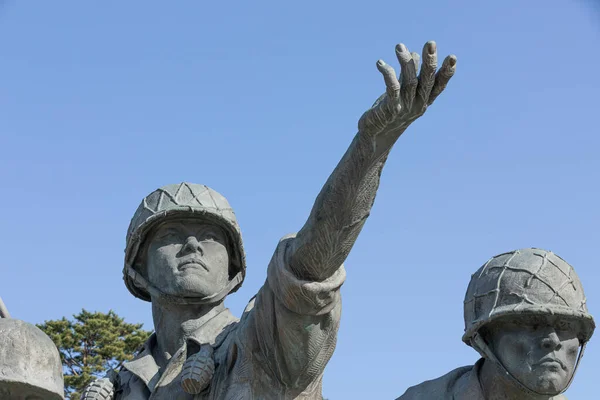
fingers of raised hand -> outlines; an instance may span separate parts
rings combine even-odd
[[[401,85],[400,94],[402,105],[407,111],[411,109],[413,103],[418,82],[417,74],[417,70],[419,59],[415,60],[404,44],[398,44],[395,49],[398,60],[401,66]]]
[[[439,95],[445,88],[449,81],[455,73],[457,59],[455,55],[451,55],[446,57],[441,67],[435,76],[435,81],[432,89],[428,99],[428,105],[431,105]]]
[[[446,58],[437,73],[437,47],[435,42],[430,41],[423,47],[422,60],[417,53],[410,53],[404,44],[397,44],[396,49],[396,54],[401,66],[401,72],[399,80],[394,69],[381,60],[377,61],[377,67],[383,76],[386,87],[386,93],[378,98],[372,108],[363,114],[359,121],[359,130],[373,134],[389,129],[394,129],[401,127],[404,122],[409,123],[423,114],[428,106],[432,104],[440,93],[444,90],[450,79],[454,75],[456,63],[456,57],[452,55]],[[398,114],[406,114],[406,117],[398,119]],[[419,76],[418,74],[420,61],[422,63]]]
[[[376,64],[378,69],[382,74],[385,82],[386,88],[386,92],[390,98],[395,99],[399,98],[400,92],[400,84],[396,76],[396,71],[382,60],[378,60]]]
[[[412,52],[411,55],[413,60],[415,64],[415,71],[419,71],[420,61],[420,57],[418,53],[414,52]]]
[[[423,105],[427,104],[428,99],[435,82],[435,76],[437,68],[437,46],[434,41],[430,41],[425,44],[422,53],[422,63],[417,91],[417,93]]]

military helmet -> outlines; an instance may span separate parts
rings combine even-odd
[[[150,291],[158,291],[146,280],[145,273],[140,268],[139,258],[150,230],[159,223],[171,218],[197,218],[217,225],[224,229],[228,238],[230,261],[230,283],[224,292],[209,300],[215,301],[236,290],[240,287],[245,276],[245,257],[240,229],[235,215],[226,198],[212,189],[204,185],[189,183],[185,183],[167,185],[156,190],[143,199],[132,219],[128,229],[126,241],[124,277],[127,288],[135,296],[143,300],[150,301]]]
[[[13,393],[27,393],[36,394],[47,400],[62,400],[64,395],[64,385],[61,360],[58,350],[52,341],[45,333],[35,326],[20,320],[9,318],[0,318],[0,393],[4,388]]]
[[[472,277],[465,296],[464,309],[465,332],[462,341],[473,347],[472,339],[482,327],[499,318],[507,316],[532,315],[554,315],[577,320],[581,323],[580,340],[584,343],[588,341],[594,332],[595,326],[594,320],[587,310],[586,301],[582,285],[572,266],[554,253],[536,248],[518,250],[497,255],[484,264]]]

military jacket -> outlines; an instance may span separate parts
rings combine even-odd
[[[469,366],[458,368],[439,378],[432,380],[426,381],[410,388],[401,396],[396,400],[485,400],[479,380],[479,373],[485,359],[481,359],[473,366]],[[553,400],[568,400],[565,396],[560,395],[551,399]]]

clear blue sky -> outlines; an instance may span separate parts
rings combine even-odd
[[[584,283],[591,311],[600,319],[599,224],[600,220],[599,89],[600,6],[591,1],[348,1],[176,2],[134,1],[118,2],[46,1],[30,2],[2,1],[0,8],[0,250],[0,294],[15,317],[36,323],[74,314],[83,308],[102,311],[113,309],[130,321],[152,326],[150,306],[127,293],[121,275],[126,228],[142,197],[164,184],[188,181],[210,185],[228,198],[240,219],[248,255],[248,275],[243,288],[226,302],[237,315],[266,278],[266,267],[280,236],[301,228],[321,187],[354,136],[358,118],[384,90],[383,82],[374,64],[379,57],[396,66],[394,45],[400,41],[419,54],[425,41],[437,40],[440,58],[454,52],[458,58],[458,72],[436,104],[398,141],[385,168],[375,208],[346,264],[349,278],[343,288],[344,310],[337,349],[324,375],[324,395],[332,399],[392,399],[408,387],[477,360],[476,352],[462,344],[462,300],[471,274],[492,255],[525,246],[551,249],[573,264]],[[570,399],[588,400],[597,396],[600,337],[593,339],[570,392]]]

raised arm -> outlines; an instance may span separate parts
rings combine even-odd
[[[298,233],[286,255],[288,265],[299,278],[314,281],[321,281],[331,276],[347,257],[371,210],[379,183],[380,175],[388,155],[395,142],[411,123],[424,114],[427,108],[445,88],[455,71],[456,56],[447,56],[437,74],[437,52],[435,42],[431,41],[424,46],[422,65],[419,76],[419,54],[411,53],[402,43],[396,46],[396,54],[401,67],[401,75],[398,79],[394,69],[381,60],[377,61],[377,67],[384,77],[386,91],[359,120],[357,133],[348,149],[318,195],[308,220]]]

